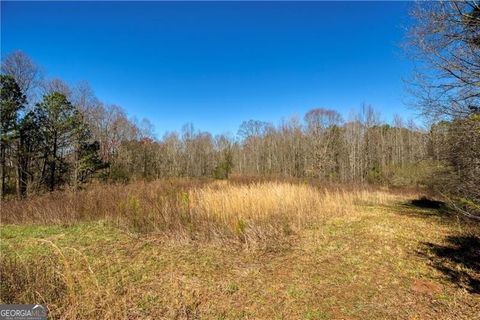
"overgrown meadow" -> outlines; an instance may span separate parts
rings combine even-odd
[[[47,305],[53,319],[256,319],[361,319],[367,317],[377,319],[419,317],[423,319],[452,319],[457,311],[471,320],[478,305],[478,269],[464,264],[462,260],[447,259],[434,251],[447,243],[446,235],[478,237],[478,226],[461,223],[437,210],[412,207],[408,201],[419,196],[418,191],[361,186],[319,186],[307,181],[234,178],[228,181],[180,179],[110,185],[95,185],[84,190],[55,192],[20,201],[12,200],[2,203],[1,250],[1,283],[0,300],[4,303],[28,303],[33,301]],[[444,268],[463,271],[455,282],[447,277]],[[377,304],[381,297],[386,304]],[[399,307],[407,303],[407,309]]]

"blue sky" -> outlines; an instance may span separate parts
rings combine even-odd
[[[380,110],[383,119],[388,120],[396,113],[406,117],[415,116],[404,104],[406,94],[402,78],[408,78],[412,65],[404,56],[401,47],[405,26],[409,23],[407,2],[206,2],[42,2],[9,2],[1,1],[1,55],[21,49],[46,69],[48,77],[59,77],[71,83],[87,80],[103,102],[121,105],[133,118],[150,118],[160,136],[166,131],[179,130],[184,123],[193,122],[196,128],[214,133],[236,132],[241,122],[250,119],[277,122],[292,115],[302,116],[313,107],[334,108],[345,116],[365,102]]]

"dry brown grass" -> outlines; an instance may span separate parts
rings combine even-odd
[[[480,234],[477,226],[462,225],[436,211],[402,205],[415,196],[378,189],[329,187],[325,188],[293,181],[246,181],[240,182],[175,180],[107,186],[100,185],[81,192],[60,192],[33,198],[22,202],[12,201],[3,203],[0,250],[0,303],[41,303],[47,305],[52,319],[399,319],[473,319],[480,304],[479,296],[464,289],[476,290],[471,284],[479,278],[478,270],[459,260],[447,261],[442,253],[452,251],[446,237],[469,233],[476,240]],[[445,273],[446,265],[464,278],[463,287],[451,280],[451,273]]]
[[[11,252],[3,253],[0,257],[0,277],[2,284],[0,288],[0,301],[7,304],[26,303],[34,302],[48,306],[51,318],[74,319],[123,318],[117,310],[125,310],[125,300],[120,298],[124,289],[118,279],[113,282],[108,282],[108,286],[101,285],[97,276],[89,263],[88,258],[77,249],[69,247],[61,248],[49,240],[41,240],[29,244],[34,246],[38,252],[31,255],[21,256],[12,256]]]
[[[129,232],[136,233],[160,234],[183,240],[201,240],[232,241],[254,246],[279,243],[293,231],[297,230],[306,224],[324,221],[327,217],[343,215],[354,210],[357,205],[383,205],[396,200],[399,196],[385,191],[364,189],[346,190],[339,188],[329,190],[303,183],[283,182],[269,182],[231,183],[227,181],[212,181],[170,180],[145,183],[141,182],[128,185],[98,185],[83,191],[58,192],[37,197],[24,201],[10,201],[3,204],[2,224],[28,223],[50,225],[54,224],[69,225],[84,221],[104,220]]]
[[[322,190],[310,185],[289,183],[265,182],[242,185],[232,185],[227,182],[219,182],[200,188],[195,188],[189,191],[190,207],[190,212],[194,220],[212,221],[228,230],[230,234],[235,234],[247,244],[257,244],[259,239],[264,241],[268,239],[276,241],[293,231],[297,231],[307,224],[321,222],[332,216],[340,216],[353,211],[360,205],[377,205],[391,203],[398,197],[388,192],[358,190],[354,191],[334,190]]]

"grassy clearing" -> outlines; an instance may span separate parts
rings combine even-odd
[[[2,224],[1,230],[1,302],[39,302],[48,305],[54,318],[157,319],[457,319],[476,319],[480,305],[480,275],[478,246],[479,228],[432,209],[420,209],[405,204],[413,195],[369,190],[322,190],[311,186],[282,183],[233,184],[221,183],[169,187],[162,183],[114,188],[111,195],[107,190],[83,194],[58,196],[56,203],[49,198],[32,199],[22,211],[23,225]],[[134,224],[137,214],[125,213],[124,205],[133,196],[139,200],[134,209],[150,217]],[[82,207],[104,208],[95,215],[87,211],[71,212],[62,219],[60,206],[69,211],[72,204]],[[21,203],[6,203],[4,213],[19,214]],[[153,199],[171,200],[169,209],[153,206]],[[68,197],[84,197],[92,201],[81,205]],[[42,224],[32,224],[42,209]],[[175,212],[185,215],[180,219],[173,216]],[[170,215],[155,217],[167,211]],[[170,221],[167,227],[161,225]]]

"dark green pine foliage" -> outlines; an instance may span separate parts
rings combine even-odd
[[[13,77],[5,75],[0,75],[0,93],[1,97],[0,104],[0,165],[1,185],[0,190],[2,199],[4,197],[6,190],[6,178],[7,174],[6,165],[6,154],[12,147],[18,135],[18,128],[17,123],[19,115],[18,114],[24,106],[26,99],[25,95],[21,91]]]
[[[73,170],[72,183],[76,189],[80,184],[88,182],[91,177],[97,172],[108,167],[108,163],[104,162],[101,158],[99,153],[100,149],[100,142],[93,140],[91,131],[87,124],[84,120],[82,115],[78,114],[79,120],[77,124],[77,128],[75,130],[74,141],[75,149],[73,163]]]
[[[32,162],[35,160],[40,149],[41,143],[40,126],[38,118],[34,111],[28,111],[18,123],[17,157],[17,193],[20,198],[26,198],[28,182],[32,180],[34,173],[31,167]]]
[[[90,131],[84,120],[82,115],[76,107],[69,102],[65,95],[57,92],[44,96],[42,103],[36,104],[36,112],[39,123],[40,133],[42,144],[43,167],[41,177],[41,182],[51,191],[55,190],[57,186],[64,184],[70,181],[76,187],[81,183],[86,182],[89,177],[96,171],[101,168],[105,167],[98,154],[99,148],[99,143],[92,140]]]
[[[68,166],[65,155],[72,147],[71,143],[74,131],[77,124],[77,112],[75,108],[67,99],[64,95],[57,92],[44,96],[42,101],[36,105],[36,112],[39,123],[39,127],[42,144],[41,149],[42,149],[43,165],[41,176],[41,182],[47,186],[48,190],[53,191],[57,186],[65,181],[65,176]]]
[[[218,179],[228,179],[229,175],[231,172],[234,166],[233,159],[233,155],[232,150],[228,149],[223,152],[221,160],[219,162],[215,168],[214,173],[215,178]]]

